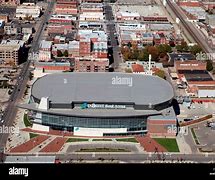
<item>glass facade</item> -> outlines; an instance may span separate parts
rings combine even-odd
[[[129,128],[127,129],[133,131],[140,130],[145,130],[146,128],[146,124],[147,116],[138,117],[112,118],[101,118],[81,117],[74,117],[70,116],[56,115],[44,113],[42,113],[42,123],[43,125],[47,125],[54,128],[65,129],[65,128],[73,130],[72,129],[73,127],[77,127],[94,128]]]

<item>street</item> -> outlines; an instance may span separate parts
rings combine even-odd
[[[113,12],[111,7],[107,1],[108,0],[104,1],[105,11],[104,9],[106,20],[107,30],[108,30],[111,43],[111,46],[113,50],[113,54],[114,64],[113,66],[115,71],[117,71],[118,68],[120,63],[122,63],[122,58],[120,58],[119,53],[120,53],[120,49],[117,43],[116,36],[115,37],[116,33],[116,28],[114,20]]]
[[[177,4],[172,2],[169,0],[167,0],[167,6],[166,8],[167,10],[170,9],[173,11],[176,16],[177,17],[179,18],[181,23],[178,25],[181,25],[187,30],[189,34],[202,48],[206,53],[213,53],[213,50],[211,49],[206,41],[202,41],[202,35],[197,30],[191,22],[189,22],[186,20],[187,18],[183,11],[179,8]]]
[[[17,110],[18,109],[17,106],[19,102],[19,101],[23,96],[26,86],[27,83],[29,79],[30,70],[29,68],[31,63],[31,59],[28,59],[27,62],[25,62],[21,72],[20,73],[20,79],[17,84],[14,88],[13,92],[10,97],[8,105],[4,112],[2,119],[4,119],[4,123],[0,125],[3,125],[8,127],[12,126],[14,120],[16,116]],[[41,20],[41,22],[37,32],[36,33],[31,49],[30,48],[29,53],[34,52],[38,51],[40,39],[43,31],[44,25],[48,20],[49,17],[51,17],[47,14],[51,14],[48,12],[51,11],[54,6],[54,2],[49,2],[49,4]],[[0,136],[0,149],[4,148],[6,144],[9,134],[3,133]]]

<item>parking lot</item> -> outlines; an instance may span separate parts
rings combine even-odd
[[[198,140],[200,144],[200,148],[202,148],[202,150],[210,152],[213,151],[215,151],[215,139],[214,141],[215,133],[215,129],[210,128],[212,127],[207,127],[206,124],[206,122],[201,122],[203,123],[200,123],[192,127],[195,127],[195,133]],[[215,119],[212,120],[215,121]]]
[[[195,119],[198,115],[198,117],[204,116],[206,115],[215,113],[215,107],[214,103],[192,103],[190,109],[184,105],[182,104],[179,105],[180,109],[180,115],[178,117],[179,121],[183,121],[186,118],[191,118]]]
[[[0,14],[8,14],[10,18],[14,18],[13,17],[16,11],[16,8],[14,7],[10,7],[0,6]]]

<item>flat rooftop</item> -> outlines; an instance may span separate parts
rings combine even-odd
[[[133,103],[137,105],[154,105],[166,102],[172,99],[174,95],[172,87],[168,82],[156,76],[141,75],[137,74],[119,73],[102,73],[98,72],[94,73],[68,73],[52,74],[44,76],[35,81],[32,88],[32,96],[37,99],[41,99],[43,97],[49,97],[49,99],[52,103],[61,104],[70,104],[73,102],[84,102],[107,103]]]
[[[184,74],[185,77],[187,81],[213,81],[213,79],[207,71],[203,70],[178,70],[179,75],[180,74]]]
[[[147,16],[145,17],[152,16],[165,16],[165,12],[163,11],[162,7],[161,7],[157,5],[139,5],[141,4],[136,5],[132,5],[128,4],[130,5],[121,5],[115,6],[117,5],[112,5],[113,13],[114,14],[116,14],[117,10],[127,12],[125,11],[129,11],[135,13],[139,13],[140,16]]]

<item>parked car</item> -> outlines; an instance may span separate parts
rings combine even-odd
[[[185,118],[184,120],[185,122],[194,120],[191,118]]]

